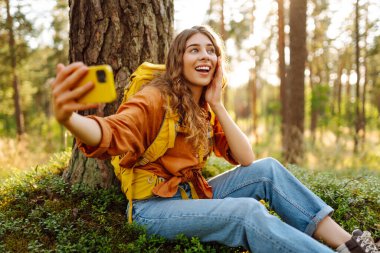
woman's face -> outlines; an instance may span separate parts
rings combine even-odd
[[[187,40],[186,45],[185,51],[183,55],[183,75],[187,84],[190,85],[191,89],[198,87],[204,87],[210,84],[214,76],[214,73],[217,66],[217,57],[215,48],[210,39],[205,35],[201,33],[196,33]]]

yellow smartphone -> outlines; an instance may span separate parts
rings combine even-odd
[[[87,74],[81,81],[78,86],[82,86],[90,82],[94,82],[94,87],[91,91],[77,101],[84,104],[93,103],[108,103],[114,101],[117,97],[115,88],[113,72],[111,66],[107,65],[97,65],[95,66],[90,66]]]

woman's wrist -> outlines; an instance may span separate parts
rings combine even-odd
[[[74,116],[75,113],[73,113],[75,112],[71,113],[71,115],[62,121],[58,122],[65,127],[65,128],[70,129],[72,124],[72,120]]]
[[[102,136],[102,134],[100,126],[95,120],[78,114],[77,113],[73,113],[64,126],[77,138],[87,145],[95,147],[96,146],[100,143]]]
[[[225,110],[224,104],[221,102],[217,102],[219,103],[209,103],[210,107],[215,114],[216,112],[216,114],[222,110]]]

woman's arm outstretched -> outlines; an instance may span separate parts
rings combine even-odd
[[[78,87],[79,81],[84,77],[88,70],[87,66],[80,62],[76,62],[66,66],[62,64],[58,64],[56,77],[52,85],[53,102],[54,114],[57,121],[70,131],[73,135],[84,143],[90,146],[96,146],[100,143],[102,136],[101,128],[95,120],[81,116],[74,111],[85,110],[95,108],[99,105],[95,104],[84,104],[78,103],[78,100],[90,91],[94,86],[94,84],[90,82],[83,86]]]

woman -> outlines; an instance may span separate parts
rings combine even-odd
[[[222,103],[223,63],[223,53],[219,38],[208,27],[198,26],[182,31],[174,40],[167,56],[165,74],[157,78],[120,107],[116,114],[105,118],[93,116],[83,117],[73,112],[96,107],[93,105],[83,105],[75,102],[92,88],[92,83],[78,88],[77,84],[86,73],[87,67],[81,63],[74,63],[66,67],[61,64],[57,65],[57,74],[53,87],[55,115],[58,121],[76,136],[80,148],[89,157],[105,158],[116,155],[125,154],[120,162],[120,167],[131,168],[143,152],[152,142],[158,133],[165,111],[169,109],[178,113],[183,131],[177,134],[174,148],[170,149],[158,160],[134,169],[148,171],[163,179],[152,189],[153,196],[145,200],[137,200],[133,202],[133,220],[146,227],[149,234],[158,234],[170,239],[175,238],[177,234],[182,233],[189,237],[198,236],[202,242],[215,241],[231,246],[242,246],[254,252],[331,252],[333,251],[313,238],[320,240],[340,252],[365,252],[366,248],[378,253],[368,233],[357,232],[352,237],[329,217],[333,210],[304,186],[278,162],[271,158],[254,161],[254,155],[250,144],[246,137],[231,118]],[[201,169],[211,148],[217,156],[222,156],[231,163],[242,165],[207,181],[201,176]],[[263,205],[257,200],[265,199],[279,215],[283,221],[269,214]],[[216,114],[215,123],[212,127],[213,137],[209,139],[209,107]],[[184,201],[184,191],[189,199]]]

